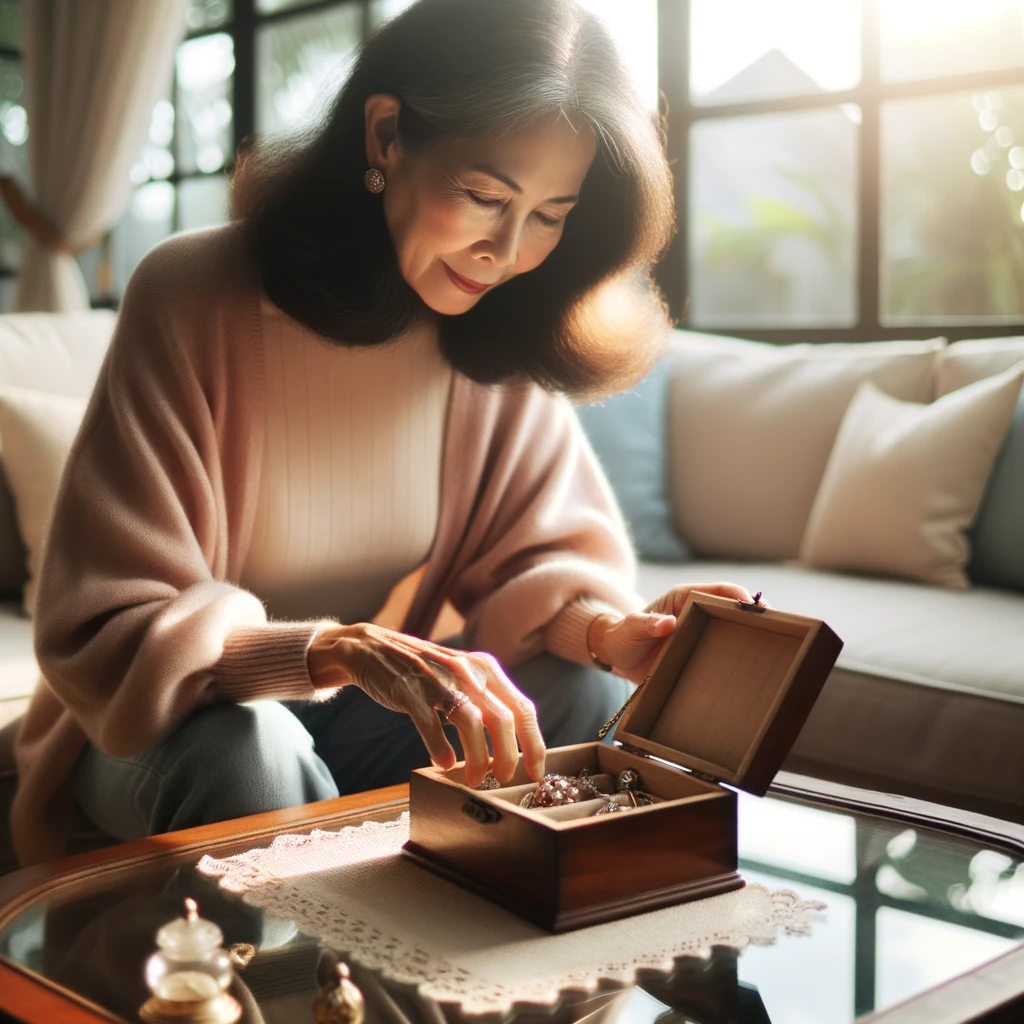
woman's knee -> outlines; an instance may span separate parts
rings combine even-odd
[[[249,704],[212,705],[188,719],[171,738],[172,748],[167,752],[174,761],[173,773],[186,776],[171,788],[180,789],[183,782],[190,784],[189,803],[202,803],[201,816],[212,821],[287,807],[335,796],[338,792],[327,768],[314,751],[312,738],[292,713],[275,701],[262,701]]]
[[[310,735],[289,711],[274,701],[247,704],[219,704],[197,711],[162,742],[132,758],[111,758],[89,747],[76,771],[75,794],[84,811],[99,825],[120,838],[133,838],[291,806],[336,796],[338,791],[326,767],[315,753]]]

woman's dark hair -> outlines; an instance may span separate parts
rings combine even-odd
[[[365,41],[348,80],[322,122],[298,137],[259,139],[239,156],[232,191],[233,215],[246,223],[263,288],[270,299],[290,316],[321,335],[350,346],[386,343],[425,318],[437,317],[441,349],[454,368],[482,383],[532,379],[548,389],[578,395],[601,393],[627,386],[649,367],[667,330],[667,312],[649,273],[674,231],[672,184],[658,127],[639,97],[605,27],[571,0],[420,0]],[[598,151],[559,243],[543,264],[487,293],[471,310],[457,317],[433,314],[401,276],[379,197],[365,190],[365,99],[376,92],[394,95],[401,101],[397,130],[402,152],[413,156],[446,137],[468,138],[514,132],[562,114],[594,131]]]

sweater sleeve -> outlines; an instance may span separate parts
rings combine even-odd
[[[200,242],[175,239],[148,255],[129,283],[110,349],[62,477],[42,569],[36,617],[36,653],[46,680],[98,748],[114,756],[128,756],[150,746],[196,708],[217,701],[314,697],[305,657],[320,623],[269,623],[260,600],[226,580],[242,517],[244,471],[253,434],[245,433],[245,416],[227,408],[225,396],[248,385],[219,354],[228,317],[202,289],[201,268],[192,267]]]
[[[494,425],[492,446],[469,532],[476,549],[456,581],[451,600],[466,618],[465,636],[469,645],[490,651],[511,666],[545,650],[581,663],[590,663],[586,632],[594,616],[605,610],[621,614],[639,608],[642,602],[635,592],[635,558],[624,522],[610,487],[568,401],[533,387],[508,391],[501,417]]]

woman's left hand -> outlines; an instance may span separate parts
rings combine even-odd
[[[753,598],[743,586],[730,583],[714,583],[676,586],[642,610],[619,618],[610,613],[599,614],[592,622],[588,631],[590,650],[602,661],[612,666],[615,674],[638,684],[648,675],[666,639],[674,630],[679,616],[692,590],[749,603]]]

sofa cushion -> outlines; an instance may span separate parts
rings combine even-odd
[[[24,607],[27,613],[32,614],[42,561],[44,543],[51,519],[62,471],[85,411],[86,399],[53,394],[35,390],[0,386],[0,433],[8,476],[15,498],[19,529],[28,551],[29,579],[24,589]]]
[[[653,561],[681,561],[689,558],[689,549],[675,531],[667,487],[667,393],[670,365],[663,359],[633,390],[596,404],[578,407],[579,418],[615,493],[640,556]]]
[[[994,467],[971,537],[973,554],[967,570],[971,579],[978,583],[1024,591],[1024,394],[1018,403],[1008,435]],[[937,363],[937,391],[942,395],[1002,371],[1024,360],[1024,337],[959,342],[940,353]]]
[[[847,406],[862,381],[870,380],[889,395],[905,401],[928,402],[933,398],[935,354],[944,346],[943,338],[924,342],[883,342],[870,344],[774,346],[675,332],[669,403],[670,484],[677,530],[697,552],[706,556],[771,560],[795,558],[834,441]]]
[[[825,620],[845,642],[844,649],[786,764],[791,770],[867,785],[1024,820],[1024,742],[1024,595],[988,588],[953,590],[914,583],[845,576],[792,566],[725,562],[693,562],[674,566],[642,564],[639,580],[640,593],[650,600],[677,584],[730,580],[763,592],[766,600],[780,609]]]
[[[91,391],[110,340],[116,317],[110,310],[70,314],[17,314],[0,316],[0,384],[37,389],[63,395],[86,397]],[[13,502],[3,466],[0,462],[0,596],[19,594],[27,578],[26,551],[18,531]]]
[[[965,571],[969,553],[966,532],[975,519],[994,463],[1002,445],[1020,394],[1024,367],[973,384],[927,404],[901,402],[882,393],[872,383],[863,383],[846,412],[812,509],[800,553],[802,562],[813,567],[897,576],[946,586],[967,587]]]
[[[953,343],[938,353],[936,360],[936,395],[941,396],[967,385],[1002,372],[1024,360],[1024,337],[970,340]]]

